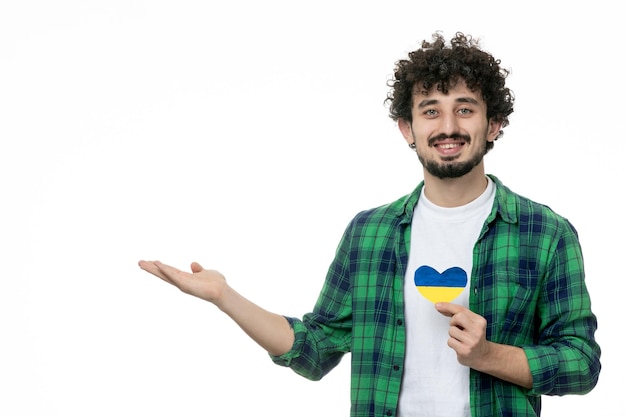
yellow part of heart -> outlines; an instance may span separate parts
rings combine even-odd
[[[445,287],[423,286],[417,286],[418,291],[422,294],[425,298],[434,303],[441,302],[450,302],[460,295],[464,289],[464,287]]]

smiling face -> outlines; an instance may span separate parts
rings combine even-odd
[[[433,88],[426,94],[413,94],[412,122],[401,119],[398,122],[401,132],[409,144],[414,144],[419,159],[427,173],[440,179],[459,178],[471,172],[476,167],[482,164],[487,142],[494,141],[500,131],[501,123],[487,120],[487,108],[479,92],[473,92],[467,88],[464,82],[459,82],[445,94]]]

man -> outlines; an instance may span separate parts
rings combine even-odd
[[[539,416],[542,395],[585,394],[596,385],[600,370],[600,349],[593,336],[597,326],[584,280],[583,261],[576,231],[567,220],[545,207],[509,191],[496,177],[485,175],[483,158],[500,136],[513,110],[513,94],[505,86],[506,70],[473,39],[458,32],[448,45],[439,33],[397,64],[388,99],[391,115],[411,149],[415,151],[424,169],[424,180],[411,194],[389,204],[359,213],[346,228],[314,309],[301,319],[288,318],[263,310],[230,288],[221,274],[193,263],[189,274],[157,261],[140,261],[140,267],[191,294],[216,304],[272,356],[273,360],[310,379],[319,379],[337,365],[345,353],[352,352],[351,416]]]

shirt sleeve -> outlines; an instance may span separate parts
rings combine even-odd
[[[539,339],[537,344],[523,347],[527,356],[533,380],[533,386],[529,395],[550,395],[583,394],[592,390],[597,383],[600,371],[600,348],[594,337],[597,326],[597,320],[591,309],[590,297],[584,281],[583,259],[578,237],[574,228],[564,219],[562,231],[555,243],[541,290],[538,311]]]
[[[350,253],[352,229],[353,222],[346,230],[336,251],[335,257],[330,265],[325,282],[312,312],[305,314],[301,319],[290,317],[286,317],[294,331],[295,339],[290,351],[280,356],[270,355],[271,359],[278,365],[289,367],[295,372],[311,380],[319,380],[337,365],[345,353],[350,351],[351,341],[352,315],[350,265]]]

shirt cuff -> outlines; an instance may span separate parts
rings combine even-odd
[[[533,381],[533,385],[532,389],[528,391],[528,395],[542,395],[550,392],[553,388],[559,365],[559,358],[553,347],[537,346],[530,347],[522,347],[525,351]]]
[[[296,318],[284,316],[294,333],[294,343],[289,351],[281,355],[269,355],[274,363],[281,366],[289,367],[293,359],[299,356],[299,353],[304,342],[306,329],[302,321]]]

